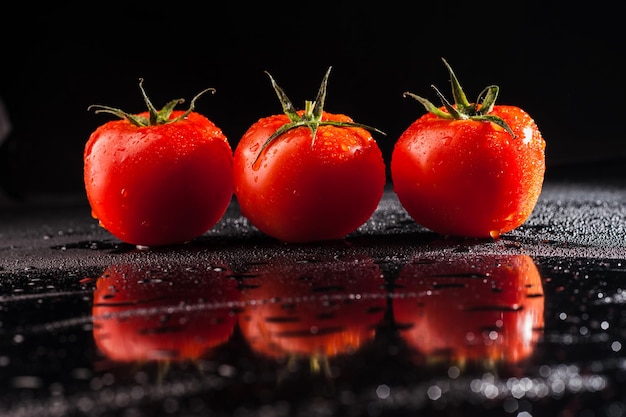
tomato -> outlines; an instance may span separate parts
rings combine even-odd
[[[455,101],[453,106],[436,90],[444,105],[438,108],[425,99],[408,92],[404,94],[419,100],[429,112],[417,119],[401,134],[393,148],[390,167],[394,191],[405,210],[416,222],[439,234],[476,238],[495,238],[518,227],[526,221],[533,211],[542,190],[545,170],[545,142],[534,120],[520,107],[494,104],[499,91],[497,86],[488,86],[479,96],[477,103],[469,104],[452,69],[444,59],[450,74]]]
[[[541,335],[544,324],[544,295],[541,276],[532,258],[526,255],[486,255],[482,256],[449,256],[445,261],[417,259],[405,265],[394,283],[403,294],[415,294],[415,297],[397,297],[393,299],[394,319],[401,330],[402,336],[421,355],[425,355],[433,363],[437,359],[451,361],[456,364],[489,363],[505,366],[516,365],[531,355]]]
[[[368,220],[376,209],[381,199],[386,181],[386,170],[381,151],[368,130],[378,130],[355,122],[346,115],[329,113],[323,110],[329,68],[314,102],[306,101],[305,110],[296,111],[287,97],[269,74],[273,86],[282,104],[285,113],[262,118],[250,126],[241,139],[234,152],[234,191],[242,213],[258,229],[268,235],[284,242],[307,242],[339,239],[354,231]]]
[[[229,340],[237,321],[237,314],[227,304],[236,302],[240,295],[236,281],[227,277],[228,269],[224,266],[200,268],[193,266],[146,267],[136,264],[117,264],[107,268],[97,280],[93,304],[93,336],[99,350],[111,360],[126,362],[151,361],[166,362],[194,360]]]
[[[87,197],[94,216],[105,229],[122,241],[141,246],[157,246],[183,243],[192,240],[210,229],[221,219],[231,201],[233,194],[232,165],[232,150],[223,132],[210,120],[193,110],[195,101],[205,90],[193,99],[187,111],[174,110],[175,105],[183,100],[174,100],[157,112],[139,83],[149,111],[133,115],[105,106],[93,105],[97,112],[111,113],[123,118],[100,125],[90,136],[84,151],[84,180]]]
[[[318,364],[338,355],[353,353],[374,337],[377,324],[382,321],[386,307],[386,292],[380,268],[370,258],[357,256],[343,259],[321,259],[311,262],[298,262],[285,258],[273,258],[269,263],[257,265],[248,272],[249,279],[242,291],[242,301],[246,306],[239,316],[239,326],[244,336],[254,351],[269,357],[280,359],[293,359],[304,358]]]

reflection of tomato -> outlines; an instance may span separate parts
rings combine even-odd
[[[98,348],[110,359],[120,361],[137,361],[141,360],[170,361],[198,358],[209,349],[227,341],[233,331],[237,315],[225,305],[240,298],[236,281],[225,277],[226,269],[219,267],[188,268],[181,266],[162,268],[145,267],[131,264],[109,266],[97,281],[93,304],[94,336]]]
[[[374,336],[375,327],[383,318],[386,300],[381,271],[371,260],[358,258],[347,261],[297,262],[273,259],[269,264],[256,266],[251,272],[258,275],[248,281],[249,287],[243,290],[242,300],[248,304],[240,316],[240,329],[254,350],[263,354],[277,358],[299,356],[313,358],[326,358],[355,351],[360,345]]]
[[[400,291],[415,296],[393,298],[394,317],[400,328],[407,328],[402,332],[407,341],[421,353],[429,357],[444,357],[454,361],[475,360],[490,360],[503,363],[514,364],[528,357],[532,352],[544,323],[543,311],[544,307],[543,288],[540,274],[532,259],[526,255],[504,256],[452,257],[443,262],[422,262],[418,260],[405,266],[396,281]]]

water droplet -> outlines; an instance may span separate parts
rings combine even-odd
[[[435,385],[432,386],[427,389],[427,394],[429,398],[430,399],[434,401],[439,399],[442,395],[442,391],[440,387]]]
[[[490,236],[494,239],[496,239],[500,237],[500,231],[498,230],[491,230],[489,233]]]
[[[376,389],[376,394],[379,398],[383,399],[388,398],[391,393],[391,389],[388,385],[382,384],[383,385],[379,385]]]

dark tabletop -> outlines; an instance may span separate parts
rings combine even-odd
[[[118,241],[96,224],[83,197],[40,199],[0,206],[0,415],[31,416],[144,416],[167,415],[267,416],[500,415],[525,416],[620,416],[626,414],[626,307],[626,184],[622,161],[550,171],[537,207],[526,224],[494,241],[441,237],[419,226],[406,215],[389,186],[377,211],[365,225],[341,241],[302,245],[285,245],[259,233],[240,215],[235,199],[221,222],[209,232],[184,246],[142,250]]]

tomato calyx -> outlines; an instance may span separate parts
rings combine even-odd
[[[499,92],[499,87],[496,85],[489,85],[482,90],[473,104],[469,102],[453,70],[446,60],[442,58],[451,78],[452,90],[454,101],[454,106],[449,102],[436,86],[431,86],[435,91],[447,111],[443,111],[428,100],[422,97],[409,92],[403,93],[404,98],[408,96],[417,100],[425,107],[427,111],[443,119],[456,120],[468,120],[485,121],[493,123],[507,131],[514,139],[516,136],[510,126],[501,118],[495,115],[489,114],[492,111]]]
[[[310,129],[312,136],[311,147],[315,143],[317,130],[320,126],[327,125],[339,127],[358,127],[384,135],[387,134],[374,127],[359,123],[353,122],[346,122],[327,120],[322,121],[323,109],[325,101],[328,80],[332,67],[329,67],[322,81],[315,100],[314,101],[306,100],[303,113],[300,115],[282,88],[278,86],[275,80],[270,73],[266,71],[268,76],[281,104],[284,113],[289,118],[290,122],[282,126],[278,129],[265,141],[258,154],[255,160],[255,164],[267,147],[279,137],[288,131],[301,127],[306,127]]]
[[[195,102],[200,96],[207,92],[215,93],[215,88],[208,88],[202,91],[192,98],[190,105],[186,111],[174,119],[169,119],[176,105],[184,103],[185,99],[181,98],[172,100],[165,104],[161,110],[157,110],[148,97],[143,87],[143,79],[139,78],[139,85],[143,98],[149,112],[149,117],[144,117],[139,115],[128,113],[116,108],[104,105],[90,105],[87,110],[96,109],[94,113],[110,113],[127,120],[132,124],[139,127],[144,127],[174,123],[187,117],[195,108]]]

